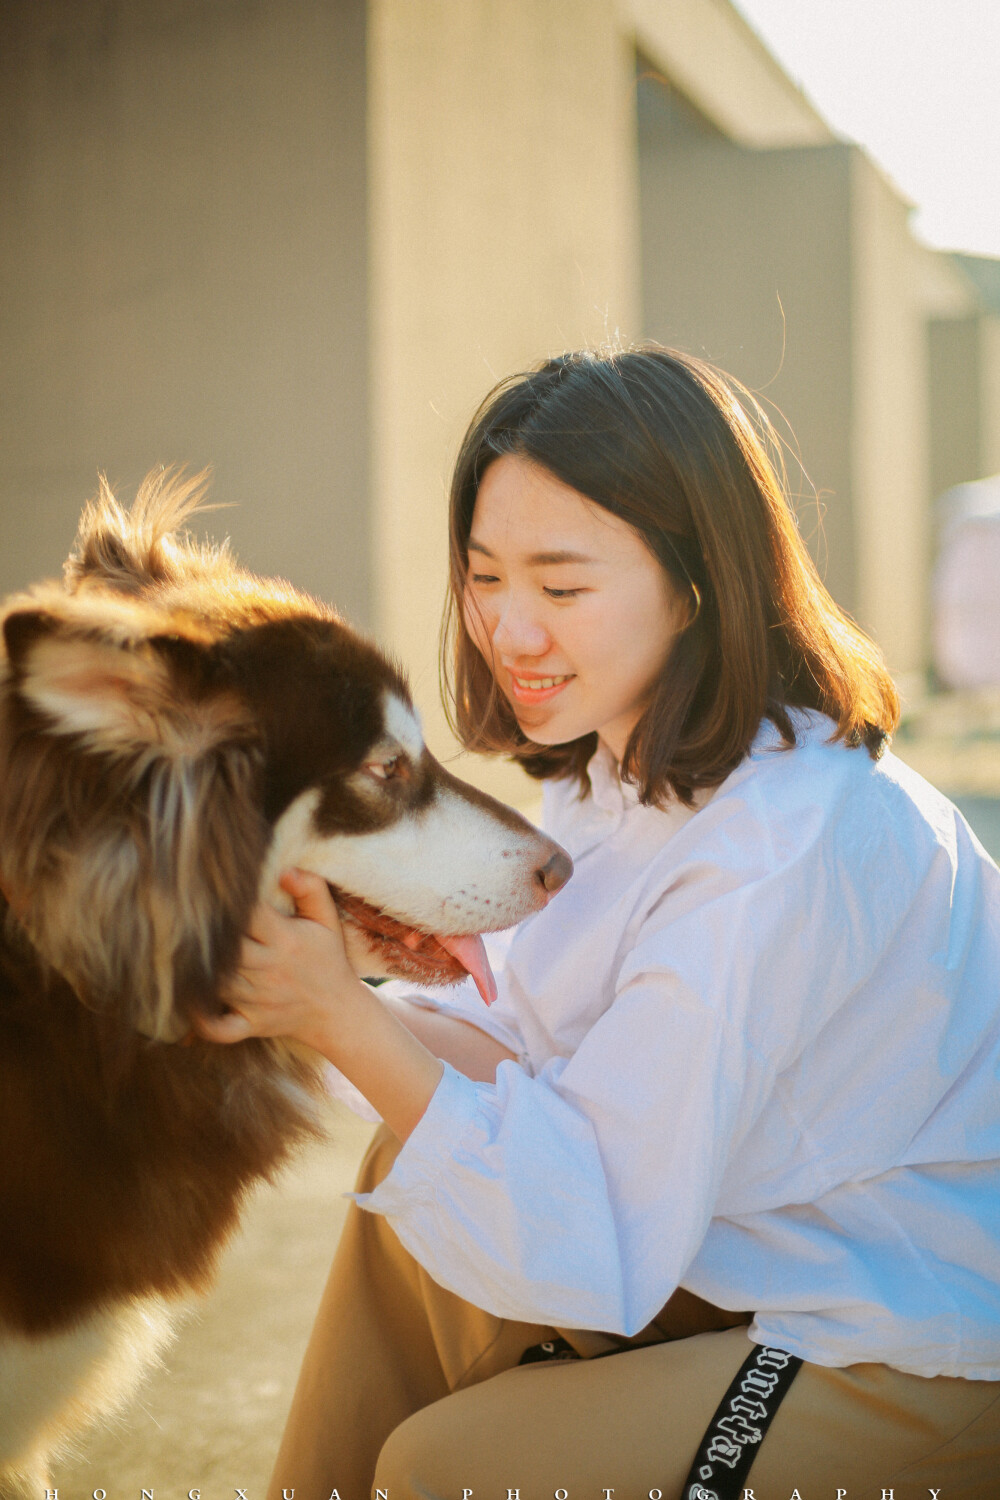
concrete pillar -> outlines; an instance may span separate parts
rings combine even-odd
[[[982,416],[980,396],[982,385],[980,318],[976,315],[932,319],[928,325],[930,397],[929,401],[930,469],[930,496],[935,499],[955,485],[982,477]]]
[[[984,315],[981,320],[981,335],[982,383],[980,404],[982,444],[981,451],[982,471],[984,476],[1000,474],[1000,315]]]
[[[371,0],[369,43],[370,234],[372,463],[378,634],[408,666],[431,743],[448,750],[434,664],[446,576],[446,484],[462,431],[479,402],[497,379],[567,347],[638,332],[632,55],[608,0]],[[471,761],[460,768],[512,796],[524,796],[524,777]]]
[[[918,692],[927,660],[930,550],[930,458],[928,436],[928,358],[924,310],[917,293],[916,249],[908,231],[909,206],[860,149],[851,150],[852,327],[852,475],[858,568],[857,615],[879,643],[905,695]]]

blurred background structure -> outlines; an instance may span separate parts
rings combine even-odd
[[[933,498],[1000,469],[1000,262],[930,250],[909,233],[909,205],[862,148],[838,138],[727,0],[217,0],[6,0],[2,15],[4,301],[0,433],[0,592],[57,569],[99,468],[128,495],[147,468],[176,461],[214,468],[213,499],[237,508],[207,519],[255,569],[286,574],[376,633],[408,666],[434,743],[448,745],[438,703],[435,649],[445,578],[444,486],[462,428],[495,379],[571,344],[652,337],[716,360],[783,412],[803,527],[834,596],[879,639],[908,699],[919,700],[929,661]],[[523,796],[518,773],[500,766],[475,773],[512,797]]]
[[[980,491],[958,490],[1000,471],[1000,261],[930,249],[910,233],[910,204],[863,148],[837,135],[728,0],[5,0],[0,10],[0,275],[0,594],[58,570],[100,468],[127,499],[145,471],[164,462],[214,468],[213,500],[235,507],[204,519],[255,570],[285,574],[376,634],[407,665],[433,746],[451,751],[438,700],[437,634],[446,576],[445,485],[463,428],[494,380],[572,345],[652,337],[718,362],[779,410],[803,532],[835,597],[880,641],[910,708],[897,748],[962,802],[995,854],[1000,847],[1000,682],[967,678],[932,653],[932,583],[939,513],[943,545],[933,596],[968,604],[964,567],[999,546]],[[343,1207],[339,1200],[366,1132],[342,1127],[340,1155],[310,1158],[281,1196],[257,1206],[206,1311],[191,1323],[140,1407],[60,1475],[65,1500],[100,1487],[223,1485],[262,1484]],[[463,760],[460,771],[514,801],[536,794],[516,770]],[[980,613],[997,631],[1000,583],[980,568]]]

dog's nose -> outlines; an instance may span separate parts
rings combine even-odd
[[[573,872],[573,862],[563,850],[557,850],[546,863],[546,864],[536,871],[536,877],[549,895],[555,894],[566,884]]]

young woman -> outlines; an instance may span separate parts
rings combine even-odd
[[[272,1485],[303,1500],[361,1500],[373,1485],[403,1497],[625,1497],[800,1496],[993,1497],[1000,1471],[1000,876],[951,805],[884,751],[898,714],[894,690],[876,650],[827,596],[803,548],[748,396],[702,363],[655,347],[611,355],[572,354],[499,386],[476,418],[459,457],[451,505],[454,700],[459,734],[473,748],[514,755],[544,786],[546,826],[577,862],[570,885],[512,936],[491,1011],[472,995],[366,988],[346,966],[335,910],[321,881],[290,871],[299,920],[260,912],[217,1041],[257,1034],[294,1035],[326,1055],[387,1122],[367,1158],[299,1384]]]

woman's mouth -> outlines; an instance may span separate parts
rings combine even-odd
[[[516,702],[524,704],[539,704],[549,701],[562,691],[576,674],[528,675],[515,674],[508,669],[511,697]]]

